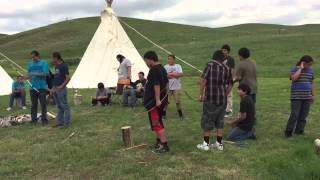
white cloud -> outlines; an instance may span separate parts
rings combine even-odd
[[[259,0],[202,0],[164,0],[160,1],[150,0],[115,0],[114,8],[118,15],[144,19],[156,20],[197,25],[212,27],[219,27],[247,23],[270,23],[290,25],[295,25],[315,23],[320,23],[319,13],[320,11],[320,2],[316,0],[267,0],[263,1]],[[79,0],[75,1],[57,0],[12,0],[8,1],[0,1],[1,10],[0,15],[0,32],[9,33],[13,33],[18,32],[63,20],[67,18],[74,18],[92,16],[98,16],[106,3],[102,0]]]

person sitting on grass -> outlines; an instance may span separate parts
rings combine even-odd
[[[146,78],[145,80],[144,74],[143,72],[139,72],[138,77],[139,75],[139,80],[138,80],[130,85],[129,86],[125,86],[123,92],[123,105],[125,106],[129,106],[129,95],[130,97],[130,107],[134,108],[136,105],[137,98],[143,98],[144,94],[144,87],[146,83]]]
[[[9,108],[8,106],[7,111],[11,111],[13,106],[14,100],[20,98],[21,100],[21,105],[23,110],[27,109],[26,106],[26,85],[25,81],[24,81],[22,76],[18,76],[16,80],[12,83],[12,92],[9,97],[10,97]]]
[[[232,128],[227,138],[227,140],[236,142],[245,140],[252,136],[252,129],[254,125],[254,111],[255,113],[254,107],[255,109],[254,103],[250,95],[251,91],[250,87],[248,85],[244,84],[240,84],[238,88],[237,95],[241,98],[240,107],[240,113],[239,118],[231,122],[230,124]]]
[[[110,103],[110,98],[108,94],[108,89],[106,89],[103,83],[99,83],[98,86],[98,88],[96,93],[96,97],[92,98],[92,106],[96,106],[99,103],[103,106],[111,104]]]
[[[308,116],[311,104],[314,102],[315,93],[315,86],[313,81],[314,79],[314,71],[311,67],[313,63],[313,58],[307,55],[303,56],[297,64],[297,66],[292,69],[290,79],[292,80],[291,91],[291,114],[286,127],[285,134],[286,137],[292,137],[293,133],[300,135],[304,134],[304,130],[306,123],[307,116]]]

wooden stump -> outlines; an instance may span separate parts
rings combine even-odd
[[[121,128],[122,132],[122,136],[124,145],[127,147],[132,147],[134,145],[133,142],[132,131],[131,126],[126,126]]]

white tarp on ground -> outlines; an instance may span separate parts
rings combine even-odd
[[[132,65],[132,81],[138,80],[138,72],[143,71],[147,76],[148,68],[140,55],[127,35],[113,11],[111,7],[107,7],[102,13],[101,18],[101,23],[98,28],[85,53],[68,86],[70,88],[96,88],[99,82],[103,82],[106,87],[114,87],[117,85],[118,77],[118,71],[119,63],[116,59],[117,54],[121,54],[131,61]]]
[[[0,96],[7,95],[9,95],[12,91],[12,84],[13,80],[12,79],[2,67],[0,65]]]

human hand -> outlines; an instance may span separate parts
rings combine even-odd
[[[300,70],[301,68],[303,71],[304,67],[305,69],[304,62],[301,62],[300,66]]]
[[[64,88],[64,86],[62,85],[60,86],[58,86],[59,91],[60,90],[63,90]]]
[[[315,96],[312,96],[311,101],[312,104],[316,103],[315,102]]]
[[[158,100],[156,102],[156,106],[159,107],[160,107],[162,103],[160,102],[162,101]]]
[[[204,96],[202,95],[199,96],[199,101],[202,102],[204,102]]]

